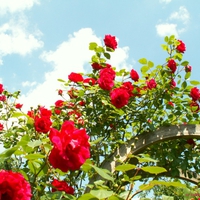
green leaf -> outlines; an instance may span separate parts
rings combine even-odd
[[[67,82],[65,80],[61,79],[57,79],[57,81],[62,82]]]
[[[154,64],[152,61],[148,61],[148,67],[151,68],[155,65]]]
[[[187,72],[185,75],[185,79],[186,81],[189,77],[190,79],[191,73],[192,72]]]
[[[131,164],[123,164],[125,165],[120,165],[115,168],[115,170],[124,172],[127,171],[131,170],[136,168],[136,166]]]
[[[140,169],[146,172],[148,172],[152,174],[157,174],[165,172],[167,172],[167,170],[166,169],[162,167],[152,166],[145,166],[147,167],[143,167]]]
[[[111,180],[110,181],[114,182],[114,181],[113,177],[109,175],[110,172],[108,170],[99,168],[94,166],[95,165],[89,165],[94,168],[97,173],[102,177],[107,180]]]
[[[98,47],[94,50],[99,53],[104,53],[105,49],[104,51],[104,48],[99,46],[100,47]]]
[[[158,162],[158,161],[153,159],[149,157],[146,157],[142,158],[138,157],[138,159],[140,163],[145,162]]]
[[[18,148],[20,147],[16,146],[14,147],[13,147],[5,151],[0,154],[0,158],[5,158],[9,157],[13,154],[14,154],[17,149],[18,151]]]
[[[104,56],[108,59],[112,58],[111,57],[109,53],[104,53]]]
[[[142,58],[137,61],[142,64],[147,64],[147,59],[146,58]]]
[[[99,60],[98,56],[94,55],[92,57],[92,62],[98,63],[99,61]]]
[[[111,196],[107,199],[110,200],[124,200],[118,196],[114,195],[112,196]]]
[[[186,188],[187,186],[186,185],[182,183],[177,181],[178,182],[169,182],[169,185],[172,186],[177,187]]]
[[[93,145],[98,143],[104,139],[104,137],[99,137],[99,138],[95,140],[90,142],[90,145]],[[105,101],[103,99],[102,102],[104,102],[105,105],[107,105],[109,103],[106,101],[107,104],[105,104]]]
[[[161,46],[164,51],[167,51],[168,50],[168,46],[164,44],[161,45]]]
[[[29,154],[24,157],[29,160],[33,160],[41,158],[44,158],[45,156],[41,154]]]
[[[190,80],[190,84],[195,85],[199,85],[200,83],[199,81],[192,80],[191,82]]]
[[[190,63],[188,61],[184,61],[180,64],[183,66],[186,66]]]
[[[113,195],[113,191],[103,190],[105,189],[100,189],[98,190],[91,190],[90,192],[91,194],[99,199],[104,199],[109,197]]]
[[[143,74],[147,72],[149,69],[149,67],[147,66],[143,66],[141,69],[141,71]]]
[[[80,198],[79,196],[78,200],[98,200],[98,198],[97,198],[91,194],[89,193],[85,193],[87,194],[83,194]]]
[[[91,168],[92,162],[90,159],[87,159],[83,165],[82,164],[81,169],[85,172],[86,172],[90,171],[92,167]]]
[[[162,196],[162,200],[174,200],[174,197],[163,195]]]
[[[185,80],[181,85],[181,86],[184,90],[187,86],[187,82]]]
[[[175,35],[171,35],[169,38],[169,41],[173,41],[175,39]]]
[[[14,118],[22,117],[23,116],[28,116],[26,114],[19,112],[14,112],[11,117]]]
[[[41,145],[43,143],[39,140],[34,140],[36,141],[30,142],[29,141],[27,145],[33,148],[34,148]]]
[[[89,45],[89,50],[95,50],[97,46],[97,43],[93,42],[92,41]]]
[[[154,187],[154,185],[152,184],[143,184],[139,186],[140,190],[148,190]]]
[[[168,36],[165,36],[164,41],[167,43],[169,39]]]

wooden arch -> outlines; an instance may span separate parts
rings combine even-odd
[[[130,154],[136,155],[143,152],[146,148],[150,146],[159,142],[164,141],[175,139],[181,139],[185,138],[186,139],[193,138],[200,139],[200,125],[174,125],[172,126],[164,127],[160,128],[154,132],[149,132],[142,134],[137,137],[132,139],[126,144],[121,145],[107,160],[102,163],[101,168],[108,169],[112,174],[115,170],[116,166],[120,164],[119,160],[124,163],[127,159],[128,155],[132,155]],[[176,177],[196,184],[200,181],[200,175],[193,172],[193,176],[197,178],[191,178],[187,177],[182,173],[180,169],[179,168],[180,173],[179,177]],[[171,177],[169,172],[161,174],[162,175],[170,177]],[[95,179],[97,180],[101,177],[97,177]]]

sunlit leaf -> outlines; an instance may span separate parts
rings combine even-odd
[[[123,172],[131,170],[136,168],[136,166],[131,164],[126,164],[122,165],[118,165],[115,169],[117,171],[122,171]]]
[[[142,58],[137,61],[142,64],[147,64],[147,59],[146,58]]]
[[[98,190],[91,190],[90,192],[91,194],[99,199],[104,199],[109,197],[113,195],[113,191],[103,190],[105,189],[100,189]]]
[[[165,172],[167,172],[167,170],[166,169],[162,167],[152,166],[145,166],[147,167],[143,167],[140,169],[146,172],[148,172],[152,174],[157,174]]]

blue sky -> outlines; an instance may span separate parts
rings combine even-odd
[[[151,60],[156,64],[164,64],[166,55],[161,49],[160,46],[163,42],[164,35],[175,34],[177,38],[183,40],[186,44],[187,50],[185,54],[185,60],[189,60],[193,70],[192,79],[199,79],[199,61],[198,63],[200,40],[199,41],[200,29],[200,13],[198,9],[200,5],[200,1],[176,0],[125,0],[116,2],[115,0],[103,0],[99,1],[85,0],[84,1],[78,0],[59,0],[55,1],[51,0],[0,0],[0,80],[9,91],[22,90],[22,95],[21,102],[26,107],[39,104],[44,105],[52,105],[57,98],[56,89],[60,88],[60,84],[56,80],[59,78],[67,79],[68,74],[73,71],[82,72],[89,68],[89,61],[92,53],[88,50],[88,42],[97,41],[100,45],[105,34],[115,35],[118,39],[119,47],[110,63],[118,68],[124,67],[140,70],[137,60],[143,57]]]

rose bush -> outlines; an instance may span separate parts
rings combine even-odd
[[[119,156],[112,158],[122,145],[125,145],[134,138],[137,143],[138,136],[147,133],[151,133],[163,126],[186,124],[196,124],[200,121],[199,112],[200,91],[198,88],[199,82],[190,80],[192,68],[187,61],[183,61],[183,54],[186,49],[185,44],[173,36],[165,38],[165,42],[162,46],[168,55],[163,65],[156,65],[151,61],[144,58],[138,59],[142,71],[119,69],[115,66],[108,64],[112,53],[118,46],[115,36],[106,35],[104,39],[104,45],[100,46],[93,42],[89,44],[89,49],[94,52],[90,63],[91,71],[86,74],[72,72],[68,77],[68,81],[59,79],[63,84],[63,88],[58,89],[59,98],[51,108],[45,108],[43,104],[26,112],[23,112],[22,102],[18,102],[19,92],[11,93],[4,89],[1,83],[0,88],[0,140],[6,150],[0,156],[0,161],[2,168],[17,171],[22,174],[32,187],[32,198],[44,200],[53,199],[77,199],[81,200],[104,199],[129,200],[138,193],[134,188],[135,181],[148,176],[148,173],[155,175],[155,180],[147,184],[140,185],[140,191],[151,189],[154,185],[167,184],[159,179],[159,175],[167,171],[173,177],[179,177],[180,171],[186,175],[195,176],[187,170],[195,169],[198,175],[200,169],[199,154],[199,142],[193,138],[164,141],[152,145],[138,155],[127,155],[123,163],[120,162]],[[181,188],[186,186],[179,182],[172,182],[167,185],[175,185]],[[113,165],[104,169],[105,163],[115,162],[117,166]],[[186,148],[190,143],[193,148]],[[127,175],[132,170],[133,176]],[[189,140],[194,140],[195,146]]]

